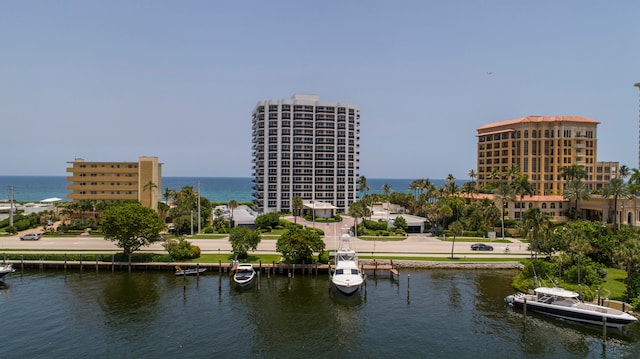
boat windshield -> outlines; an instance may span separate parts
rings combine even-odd
[[[355,256],[351,254],[341,254],[338,256],[338,260],[341,261],[353,261],[355,260]]]
[[[358,269],[351,269],[351,274],[358,275],[359,273]]]
[[[336,272],[336,274],[344,274],[344,270],[342,269],[337,269]]]

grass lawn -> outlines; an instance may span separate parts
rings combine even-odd
[[[607,268],[607,275],[604,282],[601,286],[601,295],[613,299],[619,300],[623,298],[626,291],[626,286],[625,282],[627,275],[625,270],[612,268]]]

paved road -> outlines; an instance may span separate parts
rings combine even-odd
[[[363,255],[372,254],[378,256],[390,255],[397,256],[450,256],[452,243],[443,241],[425,234],[413,234],[403,241],[366,241],[355,238],[352,239],[352,246]],[[113,242],[105,240],[101,237],[80,236],[76,237],[56,237],[44,236],[38,241],[21,241],[18,236],[0,236],[0,250],[59,251],[120,251]],[[507,256],[517,258],[530,256],[526,245],[515,239],[509,238],[513,243],[492,243],[487,240],[478,242],[490,243],[495,249],[491,252],[471,252],[469,242],[456,242],[454,248],[454,255],[458,256],[505,257],[505,249],[508,245],[510,250]],[[323,229],[325,233],[324,241],[328,250],[336,250],[339,236],[344,232],[345,222],[334,224],[305,222],[298,217],[297,222]],[[199,239],[189,238],[190,242],[200,247],[203,253],[231,252],[231,247],[228,238],[220,239]],[[257,252],[262,253],[275,253],[276,240],[265,239],[259,244]],[[156,251],[163,252],[164,249],[160,243],[156,243],[142,249],[146,251]]]

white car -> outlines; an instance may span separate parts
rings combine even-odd
[[[39,233],[28,233],[21,236],[20,235],[20,240],[38,240],[41,238],[41,234]]]

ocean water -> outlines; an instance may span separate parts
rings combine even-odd
[[[252,177],[163,177],[161,193],[168,189],[179,190],[186,186],[192,186],[196,191],[199,187],[203,196],[213,202],[226,202],[233,200],[240,202],[247,202],[252,200]],[[65,176],[0,176],[0,201],[7,201],[10,197],[11,188],[13,188],[13,199],[18,202],[38,202],[48,198],[58,197],[66,201],[66,196],[71,192],[66,189],[68,183]],[[391,188],[392,192],[411,193],[408,189],[409,185],[414,179],[394,179],[372,178],[366,180],[371,187],[371,193],[382,193],[382,186],[387,183]],[[443,185],[445,181],[441,179],[430,180],[438,187]]]

